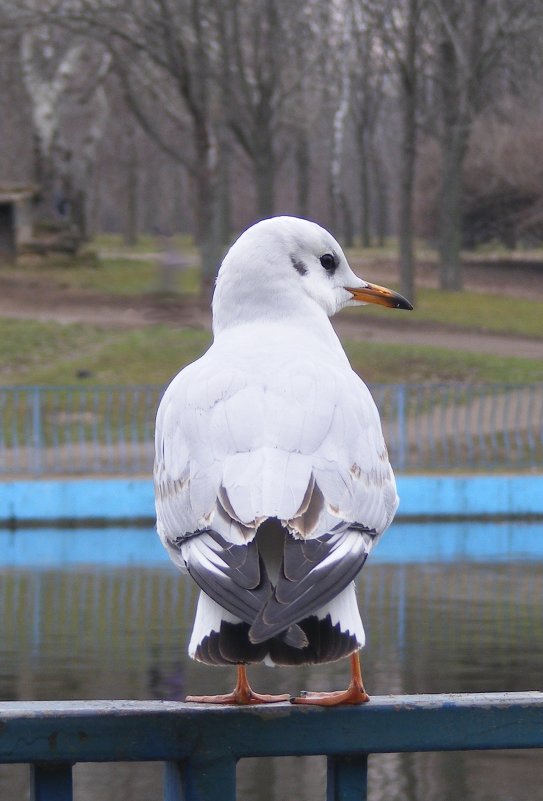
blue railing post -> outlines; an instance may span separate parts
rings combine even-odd
[[[34,473],[39,474],[41,471],[43,442],[42,441],[42,427],[41,392],[41,388],[37,386],[33,388],[32,403],[32,436],[33,452],[34,456],[33,461],[33,465]]]
[[[406,466],[406,438],[407,434],[406,429],[406,388],[404,384],[397,385],[396,397],[397,413],[397,435],[398,449],[396,459],[396,466],[399,471],[404,471]]]
[[[44,764],[32,764],[30,767],[30,801],[72,801],[73,797],[72,772],[72,766],[69,764],[52,765]]]
[[[354,756],[341,756],[327,757],[327,792],[326,801],[367,801],[367,778],[368,758],[366,754]]]
[[[194,758],[183,763],[175,762],[166,762],[166,768],[164,788],[164,801],[236,801],[236,760],[228,755],[217,759]]]
[[[183,765],[178,762],[166,762],[164,766],[165,770],[164,777],[164,801],[184,801],[183,796],[184,792],[183,787]]]

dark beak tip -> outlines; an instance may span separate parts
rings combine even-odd
[[[413,305],[403,296],[396,292],[396,303],[395,308],[403,310],[407,310],[409,311],[413,310]]]

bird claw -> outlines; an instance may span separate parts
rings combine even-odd
[[[229,694],[209,696],[187,696],[184,702],[193,703],[220,704],[227,705],[253,705],[284,702],[291,699],[289,694],[279,695],[258,694],[251,690],[248,692],[239,692],[235,690]]]
[[[369,702],[370,698],[365,691],[363,687],[351,684],[345,691],[321,692],[315,692],[301,691],[299,696],[290,698],[291,704],[300,704],[326,706],[353,705],[358,705]]]

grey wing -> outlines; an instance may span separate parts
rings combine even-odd
[[[249,632],[249,639],[255,644],[270,639],[293,624],[301,621],[329,602],[348,586],[362,568],[372,545],[376,532],[355,524],[343,524],[333,531],[320,537],[307,540],[295,539],[288,535],[285,540],[283,563],[275,589],[258,615]]]
[[[249,625],[253,624],[259,612],[266,604],[271,595],[273,588],[260,555],[255,541],[242,545],[236,545],[229,542],[212,530],[208,529],[167,543],[169,549],[179,551],[189,573],[201,590],[226,610]],[[299,626],[286,624],[277,634],[285,633],[283,638],[287,644],[300,648],[307,644],[307,640]]]
[[[260,558],[255,542],[244,545],[233,545],[212,530],[205,530],[188,537],[182,537],[168,546],[180,550],[188,572],[202,590],[225,609],[249,624],[253,622],[258,611],[267,600],[271,592],[272,587]]]

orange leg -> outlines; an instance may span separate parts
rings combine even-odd
[[[307,704],[327,706],[346,705],[355,705],[364,703],[369,701],[369,697],[365,691],[362,678],[359,654],[360,653],[356,652],[350,655],[351,672],[352,676],[351,681],[347,689],[343,691],[329,692],[309,692],[303,691],[299,697],[291,698],[291,703],[298,704]]]
[[[237,665],[237,680],[235,688],[231,693],[223,695],[207,696],[187,696],[185,700],[187,702],[240,705],[250,705],[281,702],[282,701],[287,701],[291,698],[288,694],[282,695],[268,695],[255,693],[251,688],[248,682],[245,665]]]

